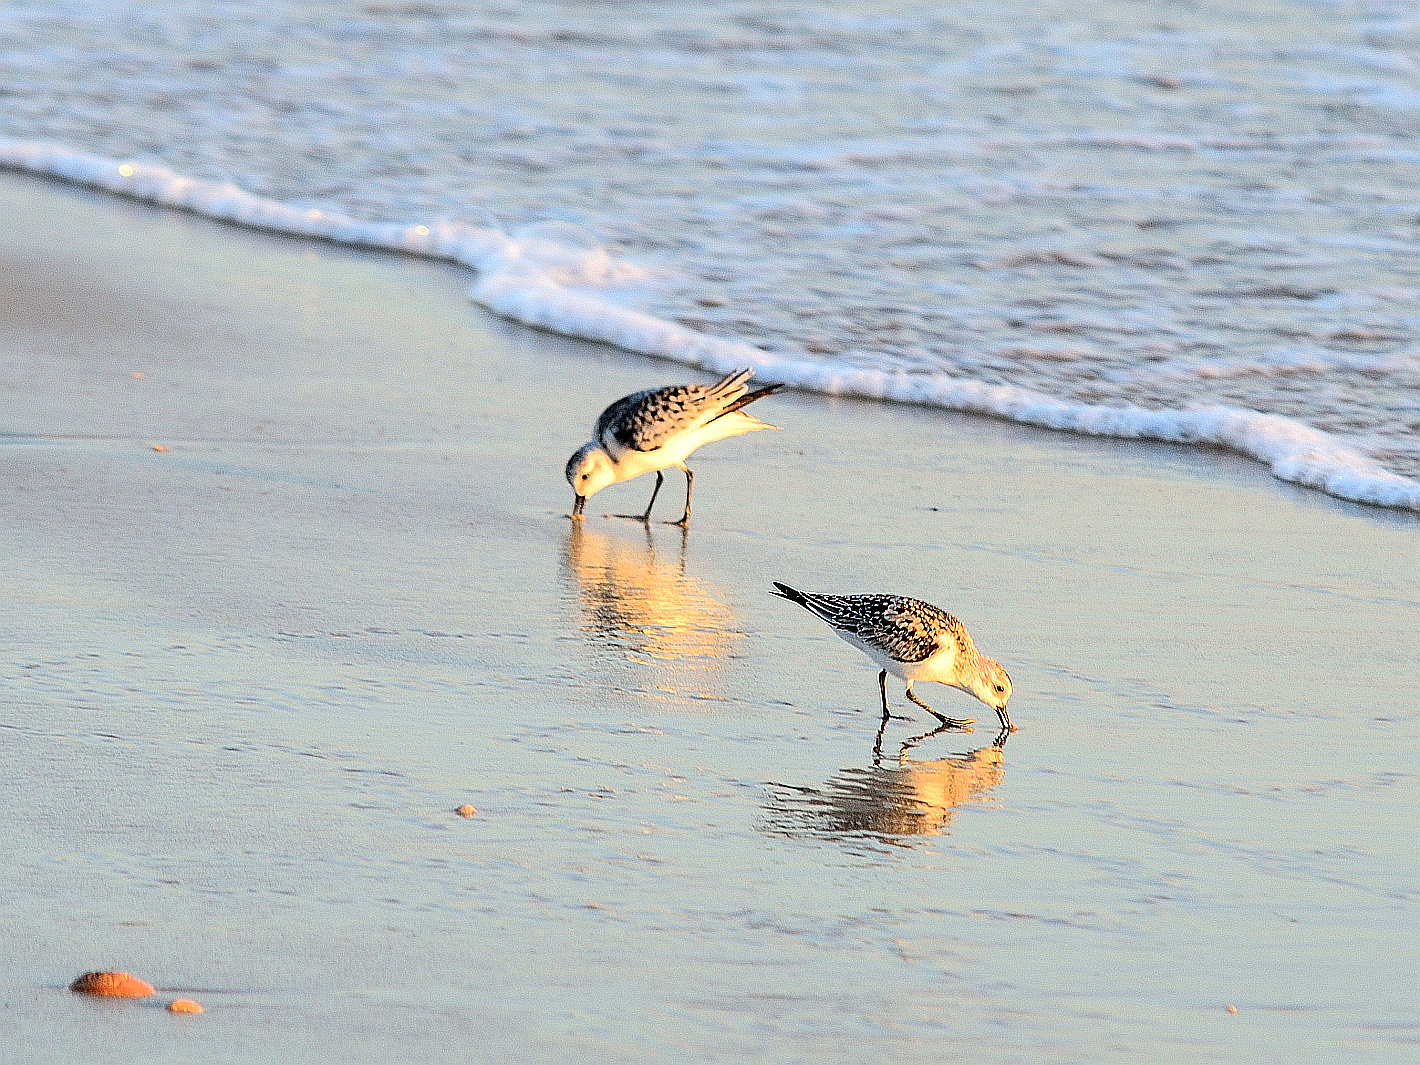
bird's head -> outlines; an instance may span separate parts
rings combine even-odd
[[[1000,664],[989,658],[982,657],[979,668],[972,679],[971,692],[984,703],[998,711],[1004,711],[1012,692],[1012,683],[1010,677]]]
[[[586,499],[615,481],[615,474],[611,460],[604,450],[594,442],[588,442],[572,455],[566,466],[566,478],[576,494],[572,517],[581,517]]]

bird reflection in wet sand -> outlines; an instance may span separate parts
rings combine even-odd
[[[903,743],[897,758],[884,759],[881,754],[882,732],[880,728],[871,767],[843,769],[819,789],[776,784],[767,812],[766,829],[772,834],[793,837],[820,837],[844,840],[865,839],[901,846],[911,842],[903,837],[940,835],[946,831],[958,806],[988,800],[990,791],[1003,780],[1003,750],[1009,731],[1003,730],[991,745],[965,753],[928,761],[909,758],[909,752],[937,734],[950,731],[947,725]]]
[[[603,534],[577,522],[570,527],[565,563],[573,582],[585,632],[596,640],[617,648],[632,661],[688,662],[704,668],[718,668],[741,636],[733,613],[700,582],[686,574],[686,530],[662,530],[645,527]]]

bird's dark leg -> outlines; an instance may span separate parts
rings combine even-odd
[[[651,512],[656,498],[662,485],[664,478],[662,471],[656,470],[656,483],[649,503],[644,514],[640,515],[631,515],[625,514],[615,516],[632,520],[638,520],[648,524]]]
[[[642,517],[643,522],[648,523],[654,504],[656,498],[662,485],[664,477],[662,471],[656,470],[657,478],[652,495],[645,512]]]
[[[905,695],[914,703],[929,712],[946,726],[958,727],[971,731],[966,727],[974,724],[974,719],[951,719],[939,713],[915,695],[909,682]]]
[[[891,717],[900,720],[908,720],[898,715],[890,715],[886,692],[886,684],[887,670],[882,670],[879,677],[883,716],[882,721],[884,725]],[[881,727],[879,733],[879,738],[881,738]]]
[[[683,465],[680,466],[687,478],[685,507],[683,516],[678,522],[668,522],[667,524],[677,525],[683,527],[688,527],[688,522],[690,515],[691,498],[693,482],[693,476],[692,471],[687,467]]]

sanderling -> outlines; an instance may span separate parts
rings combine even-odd
[[[683,471],[688,479],[684,515],[676,525],[688,524],[693,476],[684,461],[692,451],[707,443],[760,429],[775,428],[742,411],[746,405],[783,387],[777,383],[750,392],[747,383],[754,371],[742,368],[712,385],[682,385],[642,391],[626,396],[607,407],[598,418],[593,437],[569,459],[565,474],[576,495],[572,517],[581,518],[586,499],[606,486],[655,470],[656,486],[644,515],[618,515],[647,522],[663,480],[662,470],[673,465]]]
[[[828,623],[836,634],[865,653],[882,668],[879,676],[884,720],[889,716],[885,682],[889,672],[907,682],[906,696],[947,725],[962,726],[972,724],[975,719],[951,720],[921,701],[911,689],[915,681],[939,682],[970,693],[997,712],[1003,730],[1014,731],[1005,708],[1013,688],[1008,674],[997,662],[979,653],[965,627],[953,616],[924,601],[893,595],[827,595],[800,592],[776,581],[776,594],[800,605]]]

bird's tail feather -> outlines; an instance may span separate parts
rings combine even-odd
[[[747,388],[746,382],[753,376],[753,368],[744,368],[732,372],[728,374],[709,388],[708,395],[712,397],[727,395],[737,395]]]
[[[776,392],[785,386],[781,383],[775,383],[746,393],[734,401],[716,417],[722,417],[740,410],[744,407],[758,399]]]
[[[795,603],[803,607],[820,619],[837,628],[843,626],[835,618],[833,610],[817,594],[801,592],[777,581],[773,584],[778,591],[771,593]]]
[[[779,597],[784,598],[808,609],[812,609],[808,596],[780,582],[774,581],[775,591],[771,593]]]

